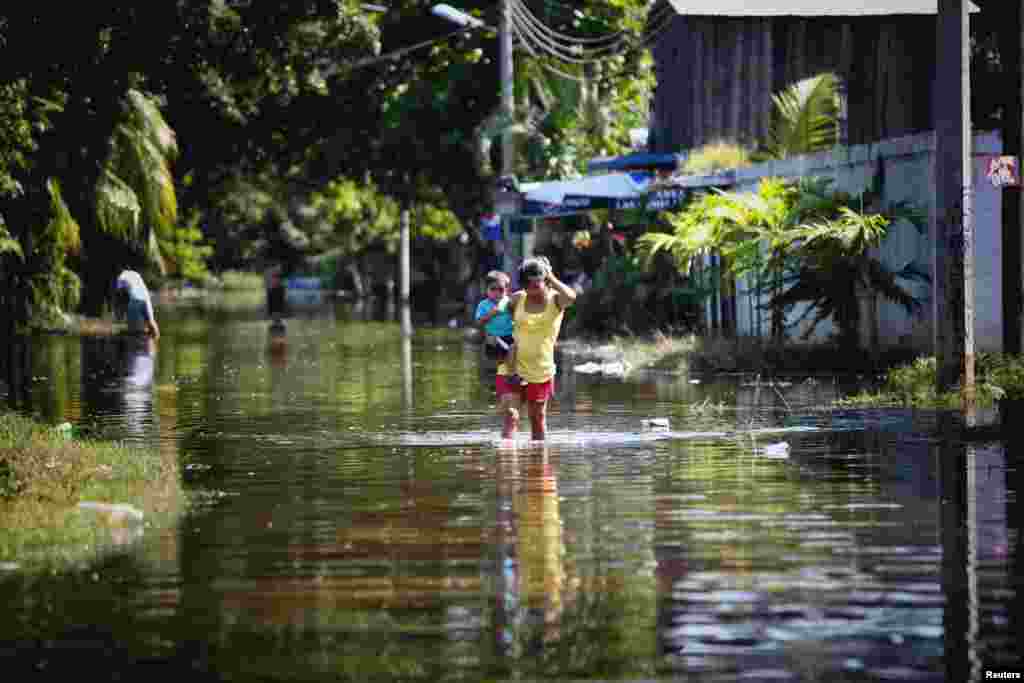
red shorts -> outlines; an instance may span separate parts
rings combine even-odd
[[[542,383],[530,383],[510,384],[505,375],[496,375],[496,393],[499,399],[506,394],[518,394],[520,399],[524,401],[547,401],[554,395],[554,378]]]

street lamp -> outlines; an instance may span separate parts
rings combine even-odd
[[[452,7],[446,4],[433,5],[431,11],[434,15],[461,26],[471,28],[483,28],[488,26],[483,21],[466,13]]]
[[[499,44],[499,77],[501,85],[501,112],[505,125],[502,137],[502,175],[507,176],[513,175],[514,171],[513,156],[514,152],[510,128],[510,124],[514,114],[514,69],[509,0],[501,0],[498,30]],[[483,21],[447,4],[433,5],[431,10],[434,15],[461,26],[469,28],[482,28],[488,26]]]
[[[502,176],[508,177],[514,175],[514,147],[511,128],[511,123],[514,117],[514,71],[511,23],[511,10],[509,0],[500,0],[500,10],[498,26],[499,50],[500,110],[504,128],[502,134]],[[432,7],[433,14],[464,27],[473,28],[488,27],[484,22],[446,4],[439,4]],[[508,236],[508,215],[502,215],[503,234]],[[506,261],[506,269],[510,265]]]

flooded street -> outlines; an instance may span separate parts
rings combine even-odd
[[[7,389],[5,400],[52,423],[70,421],[104,437],[148,444],[176,453],[194,506],[172,529],[152,529],[91,565],[40,578],[0,569],[0,660],[15,681],[90,675],[102,680],[140,680],[145,674],[182,674],[190,681],[487,680],[491,679],[756,681],[986,680],[985,671],[1023,671],[1024,567],[1021,449],[1009,443],[953,443],[933,436],[949,415],[915,411],[826,411],[839,392],[832,380],[795,377],[778,387],[732,377],[720,380],[648,375],[624,380],[572,372],[572,361],[562,362],[544,444],[529,442],[527,422],[516,444],[499,441],[492,378],[460,330],[418,328],[412,340],[401,340],[397,323],[362,320],[341,306],[289,320],[287,335],[275,339],[256,310],[161,310],[158,349],[126,347],[110,340],[53,336],[34,339],[28,392]],[[644,427],[648,418],[668,418],[669,429]]]

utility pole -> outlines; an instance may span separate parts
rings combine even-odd
[[[500,98],[501,116],[505,126],[502,135],[502,175],[510,175],[514,174],[514,141],[510,127],[515,113],[514,92],[514,71],[510,0],[501,0],[499,23],[499,60]]]
[[[974,243],[973,225],[972,142],[970,111],[970,58],[968,0],[938,0],[936,62],[934,82],[936,223],[933,289],[934,311],[934,337],[937,360],[937,390],[948,391],[959,381],[967,415],[973,414],[974,394]]]
[[[1002,0],[1003,5],[997,16],[1002,19],[998,33],[1000,60],[1003,66],[1005,97],[1002,119],[1002,136],[1003,154],[1021,159],[1024,118],[1023,98],[1024,76],[1022,69],[1022,31],[1024,27],[1024,0]],[[1022,191],[1020,186],[1003,186],[1001,195],[1002,217],[1001,249],[1002,253],[1002,287],[1003,353],[1016,355],[1021,353],[1022,273]],[[989,6],[988,11],[997,11]]]
[[[510,177],[515,171],[515,146],[511,128],[515,114],[514,91],[514,67],[510,0],[500,0],[500,14],[498,22],[500,99],[500,113],[503,125],[501,152],[501,175]],[[514,265],[511,261],[509,245],[511,238],[511,218],[506,215],[501,215],[502,235],[505,242],[504,257],[504,267],[506,271],[512,271]]]

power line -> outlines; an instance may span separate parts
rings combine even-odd
[[[657,41],[670,25],[676,13],[668,4],[655,10],[654,16],[648,18],[647,25],[655,24],[653,29],[646,29],[635,46],[625,31],[620,31],[621,36],[612,43],[598,48],[586,48],[574,40],[568,44],[564,40],[565,34],[561,34],[546,26],[530,12],[521,0],[509,0],[511,23],[516,27],[518,35],[524,44],[531,46],[531,53],[537,50],[541,51],[563,62],[578,64],[601,62],[635,48],[650,45]]]

